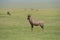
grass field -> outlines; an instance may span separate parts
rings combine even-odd
[[[60,40],[60,10],[51,9],[49,10],[41,10],[37,11],[33,10],[35,11],[28,10],[24,11],[24,10],[15,9],[13,10],[9,10],[9,11],[11,14],[11,16],[8,16],[6,13],[8,9],[1,9],[0,12],[0,40]],[[38,25],[37,28],[35,25],[34,30],[35,31],[31,32],[31,28],[29,22],[27,20],[27,14],[31,14],[34,19],[40,20],[44,21],[45,26],[44,27],[44,31],[41,31],[41,29]]]

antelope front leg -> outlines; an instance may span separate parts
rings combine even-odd
[[[33,25],[31,25],[31,31],[33,31]]]

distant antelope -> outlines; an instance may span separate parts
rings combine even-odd
[[[7,15],[11,15],[10,12],[7,12]]]
[[[35,26],[39,26],[43,29],[41,30],[44,30],[44,23],[41,21],[34,20],[31,16],[32,15],[28,15],[27,18],[31,26],[31,30],[33,31],[33,27]]]

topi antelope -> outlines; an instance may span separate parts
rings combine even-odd
[[[10,12],[7,12],[7,15],[11,15]]]
[[[34,20],[31,16],[32,15],[28,15],[27,18],[27,19],[29,22],[31,26],[31,30],[33,31],[33,27],[35,26],[39,26],[43,29],[41,30],[44,30],[44,23],[41,21]]]

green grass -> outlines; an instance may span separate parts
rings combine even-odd
[[[21,10],[23,11],[16,9],[18,10],[10,10],[10,13],[13,15],[10,16],[6,15],[6,11],[8,10],[0,10],[0,40],[60,40],[60,10],[44,10],[34,11],[26,10],[28,11]],[[28,21],[27,20],[27,14],[31,14],[33,18],[44,21],[45,27],[44,25],[45,30],[43,31],[40,30],[42,29],[38,26],[33,28],[35,29],[34,30],[32,33],[31,30],[30,25]]]

